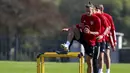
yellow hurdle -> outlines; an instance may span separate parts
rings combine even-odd
[[[74,58],[79,57],[79,73],[84,73],[84,58],[82,54],[83,53],[77,52],[70,52],[67,54],[58,54],[55,52],[45,52],[44,54],[40,54],[37,58],[37,73],[45,73],[45,69],[44,60],[45,57],[67,57]]]
[[[37,61],[37,73],[40,73],[40,58],[38,56]]]

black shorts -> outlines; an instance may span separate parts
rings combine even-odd
[[[75,37],[73,38],[79,42],[79,43],[84,44],[85,42],[83,38],[83,34],[85,33],[81,32],[80,33],[80,38],[79,39],[75,39]]]
[[[100,45],[100,52],[105,52],[106,46],[106,42],[101,42]]]
[[[95,46],[87,45],[89,44],[85,44],[83,45],[85,50],[85,54],[91,57],[93,57],[94,53]]]
[[[96,45],[94,46],[89,45],[86,43],[87,44],[83,44],[85,49],[85,54],[96,59],[98,59],[100,51],[100,43],[96,43]]]
[[[111,48],[111,47],[109,42],[106,42],[106,47],[104,48],[109,49]]]

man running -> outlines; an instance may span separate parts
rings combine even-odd
[[[110,48],[109,43],[110,43],[113,49],[113,52],[115,50],[116,42],[115,29],[115,28],[112,17],[108,14],[103,12],[104,10],[104,9],[103,5],[97,5],[96,7],[97,11],[98,11],[107,18],[107,22],[108,22],[111,29],[110,28],[110,32],[105,38],[106,44],[106,62],[107,60],[106,65],[107,70],[106,73],[110,73],[110,62],[111,64],[110,55]],[[103,71],[104,57],[104,51],[105,49],[102,49],[101,51],[100,60],[100,64],[98,65],[100,65],[99,69],[99,73],[103,73],[102,69]],[[111,34],[112,32],[112,36]]]

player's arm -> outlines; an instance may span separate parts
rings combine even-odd
[[[117,40],[116,42],[116,33],[114,29],[112,32],[112,34],[113,40],[116,45]]]
[[[105,36],[110,32],[110,26],[109,25],[110,21],[108,24],[108,20],[104,17],[106,16],[100,15],[101,23],[101,27],[104,27],[105,29],[103,32],[101,29],[101,32],[99,36],[96,38],[99,40],[103,38]]]
[[[63,28],[62,31],[68,31],[72,28],[67,27],[69,28]]]
[[[104,21],[103,22],[105,29],[105,31],[101,34],[104,36],[106,36],[110,31],[110,25],[109,27],[110,22],[103,16],[102,17]]]
[[[99,32],[96,32],[90,31],[90,34],[95,35],[99,35]]]
[[[82,15],[81,16],[81,23],[85,23],[85,14],[84,14]]]
[[[110,28],[112,27],[108,26],[107,26],[103,34],[101,35],[105,36],[110,32]]]
[[[113,19],[114,18],[110,17],[111,27],[111,31],[113,39],[113,40],[116,46],[116,35],[115,28],[114,24]]]
[[[99,32],[95,31],[90,31],[90,29],[86,28],[84,29],[84,33],[85,33],[93,35],[99,35]]]

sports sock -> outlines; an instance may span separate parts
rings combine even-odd
[[[70,42],[68,41],[64,44],[67,46],[71,45],[70,44]]]
[[[102,70],[103,69],[99,69],[98,73],[103,73]]]
[[[110,73],[110,69],[108,69],[107,68],[106,73]]]

